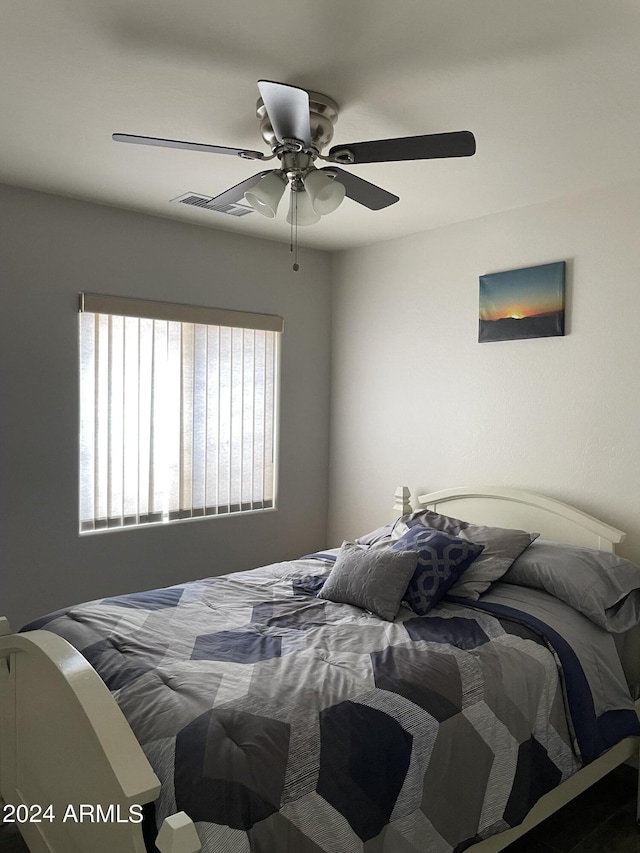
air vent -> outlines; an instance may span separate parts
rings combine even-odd
[[[215,204],[214,199],[197,193],[190,192],[170,200],[173,202],[198,207],[205,209],[240,217],[254,212],[253,208],[237,203]]]

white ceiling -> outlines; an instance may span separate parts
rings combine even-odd
[[[234,157],[113,143],[111,133],[119,132],[265,150],[255,115],[258,78],[284,82],[330,95],[341,109],[332,144],[469,129],[477,136],[477,154],[468,158],[353,166],[352,172],[399,195],[401,202],[376,213],[349,200],[315,226],[300,229],[300,243],[329,250],[362,245],[545,200],[640,176],[640,2],[633,0],[303,0],[3,0],[0,23],[0,182],[282,241],[290,239],[284,202],[275,221],[253,214],[240,218],[169,203],[188,190],[214,196],[260,170],[259,164]]]

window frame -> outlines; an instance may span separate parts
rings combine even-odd
[[[104,517],[96,517],[95,505],[93,519],[83,519],[83,507],[82,418],[82,376],[83,352],[78,353],[79,376],[78,519],[80,536],[117,530],[136,530],[176,523],[273,511],[277,509],[279,470],[279,428],[281,365],[281,340],[285,322],[281,316],[125,297],[82,292],[79,296],[79,315],[85,313],[143,320],[162,321],[231,330],[230,346],[233,346],[233,330],[274,332],[271,348],[273,357],[270,367],[273,372],[271,393],[273,401],[269,408],[271,425],[270,440],[272,446],[270,462],[263,455],[262,464],[270,464],[272,472],[272,493],[267,498],[262,494],[262,506],[254,506],[254,499],[246,501],[242,492],[244,470],[240,474],[239,480],[233,480],[231,461],[228,468],[230,498],[233,490],[241,489],[240,501],[207,505],[207,494],[202,507],[192,505],[184,511],[180,497],[178,506],[162,512],[162,517],[158,517],[158,508],[149,506],[147,514],[140,513],[140,496],[138,492],[136,512],[132,516],[122,513],[111,516],[108,510]],[[245,369],[245,356],[243,339],[241,371]],[[81,347],[81,316],[79,316],[78,342]],[[180,370],[184,365],[184,351],[180,350]],[[204,436],[205,447],[209,444],[209,435]],[[269,347],[265,336],[265,354]],[[241,443],[246,439],[243,431]]]

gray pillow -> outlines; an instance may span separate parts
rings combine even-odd
[[[413,526],[420,525],[447,533],[485,547],[483,552],[465,572],[462,578],[449,589],[448,595],[477,600],[493,583],[501,578],[515,560],[540,534],[514,529],[509,529],[477,525],[428,510],[420,510],[400,518],[393,527],[392,538],[397,539]]]
[[[614,554],[584,547],[539,540],[518,557],[501,581],[543,590],[568,604],[608,631],[616,633],[623,632],[637,625],[640,620],[640,567]]]
[[[386,546],[391,546],[391,533],[393,525],[391,523],[377,528],[374,530],[355,539],[355,543],[361,545],[371,546],[380,542],[384,542]]]
[[[335,602],[351,604],[371,612],[388,621],[394,621],[404,594],[416,568],[418,556],[416,551],[393,551],[387,548],[371,550],[350,542],[344,542],[341,548],[333,568],[317,597]]]

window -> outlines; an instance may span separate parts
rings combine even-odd
[[[280,317],[81,293],[80,318],[80,532],[271,508],[275,505],[276,426],[279,339],[284,325]]]

